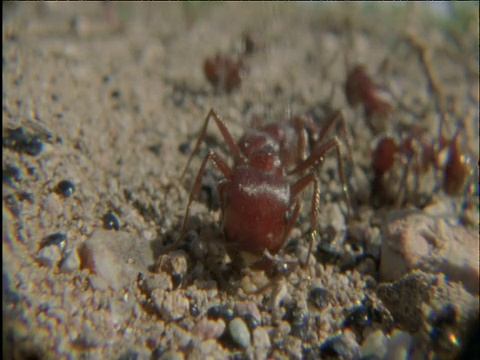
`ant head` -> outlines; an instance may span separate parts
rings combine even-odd
[[[251,154],[249,161],[250,165],[255,168],[267,173],[278,174],[282,174],[282,164],[280,159],[276,152],[272,149],[268,147],[263,148],[258,150]]]
[[[238,141],[238,145],[242,154],[243,154],[250,159],[254,153],[264,150],[268,152],[274,153],[278,153],[280,150],[278,143],[272,138],[268,132],[252,129],[248,129],[245,133],[243,137]]]

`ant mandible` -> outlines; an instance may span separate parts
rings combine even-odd
[[[378,143],[373,153],[372,164],[374,171],[374,183],[380,186],[380,190],[384,188],[383,184],[385,175],[390,172],[399,160],[405,166],[396,196],[396,201],[398,205],[401,201],[400,193],[403,189],[409,173],[412,169],[417,183],[420,174],[425,173],[432,168],[436,171],[443,171],[443,189],[449,195],[460,195],[465,189],[467,182],[472,172],[469,157],[465,155],[461,148],[459,135],[461,128],[459,127],[451,140],[447,140],[443,134],[443,128],[444,120],[442,116],[440,124],[440,132],[437,143],[427,141],[425,133],[415,128],[412,129],[407,137],[400,142],[389,136],[382,138]]]
[[[341,120],[346,138],[346,127],[343,115],[340,111],[333,113],[319,132],[311,119],[297,116],[288,123],[282,124],[271,124],[248,129],[236,144],[227,128],[214,109],[210,109],[208,113],[194,149],[188,161],[182,176],[186,173],[192,159],[205,137],[210,118],[214,120],[234,158],[234,163],[231,168],[224,159],[213,150],[209,150],[202,163],[195,179],[188,201],[179,241],[185,236],[190,207],[199,195],[207,162],[211,159],[225,177],[218,185],[218,189],[222,215],[222,228],[227,244],[227,248],[244,255],[244,259],[255,259],[250,265],[266,266],[277,263],[288,263],[276,256],[283,247],[299,215],[300,207],[297,197],[308,185],[313,184],[314,194],[312,201],[310,243],[305,268],[308,264],[317,228],[317,218],[320,196],[319,181],[314,170],[302,176],[292,184],[287,180],[287,175],[300,174],[323,162],[325,154],[332,149],[336,150],[338,170],[348,208],[351,209],[340,150],[341,146],[337,136],[323,142],[324,137],[335,121]],[[351,151],[347,140],[347,146],[351,157]],[[292,170],[286,170],[289,166],[294,166]],[[310,154],[306,154],[307,147]]]

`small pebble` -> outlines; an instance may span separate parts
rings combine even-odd
[[[161,143],[157,144],[155,144],[148,147],[148,150],[152,152],[154,154],[158,156],[162,155],[163,148],[163,144]]]
[[[186,274],[188,268],[187,259],[187,255],[185,251],[181,250],[176,250],[178,251],[173,251],[167,254],[164,254],[158,257],[155,263],[154,267],[154,271],[159,273],[164,272],[170,275],[179,274],[183,276]]]
[[[362,304],[363,305],[356,306],[349,310],[345,318],[343,325],[345,327],[353,328],[361,330],[365,327],[370,326],[375,317],[374,310],[371,308]]]
[[[300,339],[304,339],[308,335],[309,323],[309,319],[310,317],[308,311],[299,307],[294,303],[287,305],[286,313],[283,319],[289,322],[291,326],[291,330],[290,334]]]
[[[38,253],[37,259],[41,264],[45,266],[54,267],[62,258],[62,254],[60,249],[56,246],[46,246],[39,250]]]
[[[232,339],[236,344],[245,349],[249,347],[251,342],[249,330],[243,319],[237,317],[230,321],[228,325],[228,329]]]
[[[362,357],[366,357],[374,355],[378,355],[378,358],[383,359],[387,352],[387,339],[381,330],[376,330],[368,335],[364,342],[362,345],[361,353],[362,351]]]
[[[114,90],[112,91],[111,92],[111,97],[113,98],[117,98],[117,99],[121,97],[121,92],[118,90]]]
[[[3,139],[3,147],[11,148],[16,151],[26,153],[30,155],[35,156],[39,154],[43,149],[43,143],[38,136],[30,134],[24,133],[23,126],[15,129],[5,129],[5,135],[6,135]]]
[[[405,332],[398,330],[394,330],[389,339],[387,344],[388,348],[387,358],[390,360],[403,360],[409,358],[410,348],[412,343],[412,339],[411,335]]]
[[[327,307],[329,303],[329,291],[323,288],[318,287],[309,291],[308,297],[308,301],[310,301],[316,308],[321,310]]]
[[[174,290],[178,288],[182,283],[183,279],[183,275],[181,274],[174,274],[170,277],[172,278],[172,282],[173,288]]]
[[[247,325],[250,330],[254,330],[256,328],[260,325],[260,321],[254,316],[251,314],[247,314],[244,314],[241,316]]]
[[[260,312],[256,303],[252,301],[240,301],[235,303],[234,308],[234,312],[245,319],[245,316],[250,315],[248,316],[253,317],[259,324],[261,321],[261,316]]]
[[[222,319],[226,321],[227,322],[233,319],[235,315],[233,309],[228,305],[217,305],[210,307],[207,311],[207,317],[210,319]]]
[[[182,154],[189,154],[191,151],[191,146],[189,142],[185,142],[187,143],[181,143],[178,149]]]
[[[167,292],[160,289],[156,289],[152,291],[151,295],[156,307],[163,318],[168,321],[175,321],[179,320],[188,314],[189,310],[189,302],[187,298],[179,291],[175,291]]]
[[[220,337],[224,332],[226,327],[225,322],[221,319],[215,320],[211,320],[204,318],[196,324],[192,330],[192,333],[198,337],[203,340],[210,339],[216,339]]]
[[[67,237],[65,234],[61,233],[54,233],[54,234],[47,236],[41,243],[39,248],[43,248],[53,246],[57,246],[63,254],[63,252],[65,252],[67,245]]]
[[[197,317],[201,312],[198,306],[198,303],[193,299],[191,299],[190,302],[190,313],[193,317]]]
[[[103,217],[102,219],[104,228],[108,230],[112,230],[118,231],[120,228],[120,222],[117,217],[113,212],[107,212]]]
[[[167,274],[162,272],[163,273],[153,273],[141,274],[143,275],[141,279],[138,279],[138,284],[142,291],[147,293],[151,293],[155,289],[160,289],[164,290],[169,291],[173,289],[172,281],[171,277]]]
[[[60,266],[60,269],[62,272],[69,273],[79,269],[80,265],[80,259],[76,250],[73,250],[68,254],[62,262]]]
[[[270,337],[269,336],[268,332],[265,327],[258,327],[253,330],[253,342],[256,349],[259,348],[263,348],[267,349],[271,347]]]
[[[55,192],[60,195],[66,198],[71,197],[69,196],[73,195],[76,190],[76,187],[74,183],[68,180],[63,180],[58,183],[55,189]]]

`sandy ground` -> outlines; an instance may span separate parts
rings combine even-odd
[[[9,170],[3,180],[3,301],[4,359],[124,359],[225,357],[250,358],[316,358],[320,344],[342,331],[346,313],[369,297],[385,318],[378,327],[387,333],[403,324],[395,323],[375,293],[378,278],[374,265],[363,264],[361,270],[341,262],[356,252],[355,239],[366,238],[379,253],[381,218],[391,207],[372,208],[369,185],[371,150],[377,138],[385,133],[395,133],[416,124],[435,135],[438,130],[438,117],[425,70],[409,38],[413,37],[433,51],[432,66],[453,119],[463,119],[462,144],[464,151],[478,160],[478,7],[458,7],[456,21],[418,5],[378,8],[374,5],[286,4],[200,4],[187,2],[172,4],[68,4],[57,3],[23,4],[3,3],[3,171]],[[317,256],[307,269],[298,269],[286,279],[280,279],[263,294],[247,294],[246,289],[261,285],[265,277],[229,268],[226,252],[206,239],[220,237],[218,208],[209,209],[207,200],[192,206],[189,228],[206,245],[188,258],[188,270],[175,262],[152,273],[161,248],[178,237],[190,189],[201,161],[196,156],[184,179],[179,178],[188,159],[188,144],[193,145],[208,110],[214,107],[237,140],[256,115],[266,123],[284,121],[294,115],[310,113],[319,122],[335,109],[343,109],[354,151],[354,166],[344,157],[353,201],[358,213],[348,240],[340,244],[345,254],[338,263]],[[361,111],[349,108],[342,88],[346,78],[345,55],[354,63],[364,63],[372,75],[391,89],[399,106],[393,119],[373,132]],[[244,349],[228,339],[210,340],[198,324],[212,305],[229,304],[241,313],[240,303],[255,307],[262,330],[251,330],[254,344]],[[220,52],[235,55],[242,51],[242,34],[247,30],[257,36],[261,48],[246,60],[246,72],[240,88],[229,93],[215,92],[202,73],[203,60]],[[333,154],[326,158],[321,178],[320,240],[345,229],[345,204]],[[287,258],[307,256],[309,219],[307,201],[293,235],[293,250],[284,250]],[[470,201],[462,211],[463,197],[457,198],[450,216],[472,230],[478,229],[478,201]],[[28,136],[37,136],[44,145],[39,155],[27,154],[21,146],[5,147],[5,142],[20,125]],[[328,289],[330,304],[321,313],[306,303],[309,290],[318,287]],[[288,316],[289,301],[310,312],[304,329]],[[46,238],[54,233],[66,234],[65,248],[40,251]],[[228,157],[220,133],[212,126],[206,139],[210,147]],[[105,230],[104,214],[114,211],[120,222],[120,231]],[[64,179],[73,182],[75,190],[70,197],[61,196],[57,184]],[[182,286],[172,291],[171,267],[179,274]],[[418,335],[425,341],[421,351],[433,351],[428,336]],[[439,193],[435,201],[450,203],[451,199]],[[222,320],[208,324],[221,333]],[[452,135],[457,124],[452,120],[447,127]],[[355,332],[358,345],[367,336]],[[219,175],[212,172],[209,182],[215,184]],[[204,248],[215,253],[202,259]],[[210,189],[206,186],[203,198],[208,199]],[[220,275],[232,270],[226,281]]]

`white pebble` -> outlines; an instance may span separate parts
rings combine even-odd
[[[80,259],[76,250],[72,250],[66,257],[62,263],[60,267],[60,270],[67,273],[72,272],[76,270],[80,267]]]
[[[58,246],[52,245],[51,246],[47,246],[39,250],[37,259],[42,265],[50,267],[53,267],[61,260],[62,256],[61,251]]]
[[[387,347],[388,345],[388,353],[386,358],[390,360],[407,360],[409,357],[412,339],[411,335],[405,332],[398,330],[394,330],[391,336],[388,340]]]
[[[250,333],[246,324],[241,318],[238,317],[229,322],[228,328],[233,341],[243,348],[249,348],[251,340],[250,337]]]
[[[380,359],[384,358],[387,352],[387,339],[381,330],[377,330],[367,336],[362,346],[361,351],[362,357],[367,357],[371,355],[377,355]]]

